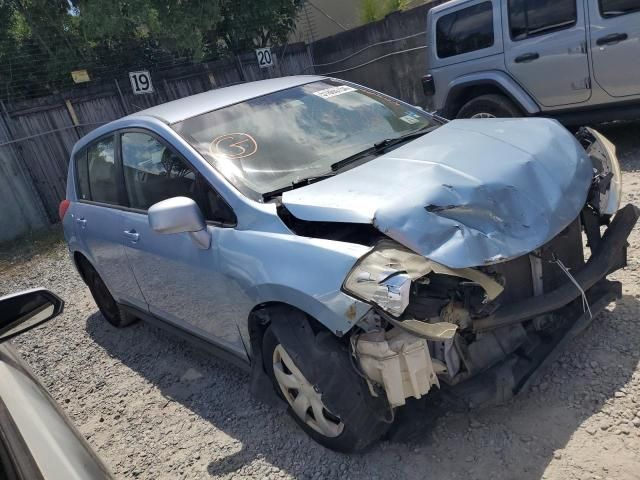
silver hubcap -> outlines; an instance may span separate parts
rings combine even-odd
[[[471,116],[472,119],[493,118],[496,118],[495,115],[489,113],[483,112],[480,113],[478,113]]]
[[[283,394],[297,416],[317,432],[327,437],[336,437],[342,433],[344,426],[341,420],[327,409],[321,400],[322,394],[316,390],[312,384],[308,382],[302,373],[296,366],[281,344],[277,344],[273,354],[273,363],[274,375]]]

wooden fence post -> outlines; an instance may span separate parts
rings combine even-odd
[[[114,79],[114,81],[119,97],[121,105],[123,109],[125,115],[128,115],[129,113],[124,97],[120,88],[119,83],[117,79]]]
[[[80,124],[77,115],[73,106],[70,100],[71,99],[65,99],[65,104],[68,112],[74,125],[74,131],[75,131],[78,138],[79,140],[81,136],[79,131],[78,128]]]

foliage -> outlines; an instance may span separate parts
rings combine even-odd
[[[303,0],[20,0],[0,0],[0,98],[18,98],[22,96],[36,96],[54,92],[71,84],[70,71],[87,68],[92,79],[113,78],[115,72],[126,72],[130,67],[167,68],[174,65],[208,60],[258,47],[284,43],[295,26],[295,19]]]
[[[360,15],[363,23],[368,23],[380,20],[390,13],[407,7],[412,0],[360,0]]]
[[[263,47],[273,44],[283,44],[295,26],[295,21],[298,11],[302,4],[302,0],[253,0],[244,2],[236,0],[222,0],[222,19],[217,33],[227,49],[233,52],[238,52],[258,47]]]

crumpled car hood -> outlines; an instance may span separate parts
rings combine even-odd
[[[432,132],[362,165],[325,180],[284,193],[281,201],[293,215],[301,220],[361,223],[371,223],[383,233],[423,256],[452,268],[463,268],[506,261],[532,251],[548,242],[576,218],[584,205],[593,174],[591,161],[575,138],[556,121],[545,119],[472,119],[452,121]]]

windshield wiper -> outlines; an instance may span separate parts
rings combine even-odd
[[[315,182],[335,175],[335,172],[332,171],[325,174],[298,179],[285,186],[262,194],[263,201],[266,201],[287,191],[292,190],[298,187],[305,186]]]
[[[261,194],[264,202],[283,193],[299,187],[308,185],[335,175],[338,171],[348,164],[360,159],[371,155],[383,153],[388,148],[421,136],[429,132],[439,126],[427,126],[397,137],[382,140],[376,143],[371,147],[367,149],[350,156],[331,165],[331,171],[321,175],[308,177],[296,180],[286,186]]]
[[[390,138],[379,141],[372,146],[362,151],[345,158],[331,165],[331,170],[335,172],[343,168],[347,165],[353,162],[371,155],[382,153],[388,149],[399,144],[420,137],[438,127],[436,126],[427,126],[397,137]]]

